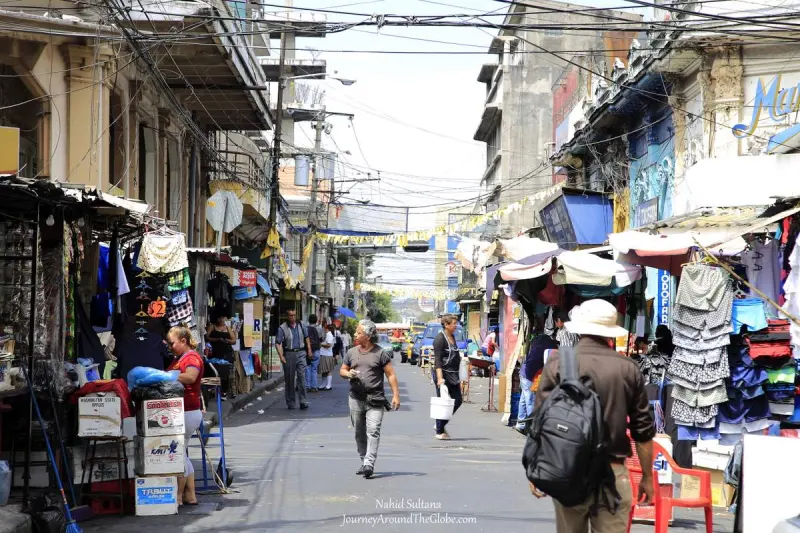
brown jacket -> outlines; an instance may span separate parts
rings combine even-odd
[[[601,339],[584,336],[575,348],[577,357],[580,377],[590,377],[595,390],[599,396],[604,414],[606,433],[610,456],[618,458],[623,458],[631,455],[630,441],[625,430],[630,429],[631,437],[638,442],[647,442],[655,436],[654,422],[645,390],[644,380],[637,364],[632,360],[618,354],[607,346]],[[559,357],[557,353],[553,353],[546,364],[535,401],[535,408],[538,409],[558,383]]]

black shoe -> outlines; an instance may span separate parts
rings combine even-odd
[[[364,475],[365,471],[365,467],[363,465],[361,466],[360,466],[356,473],[356,475]]]
[[[363,475],[365,479],[370,479],[373,475],[374,471],[373,467],[369,466],[365,466],[364,468],[363,466]]]
[[[287,405],[287,409],[291,410],[295,409],[294,405]]]
[[[301,403],[300,405],[300,409],[303,410],[307,409],[309,408],[309,404],[305,403]]]

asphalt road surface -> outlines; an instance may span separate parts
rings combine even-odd
[[[402,405],[400,411],[385,414],[375,476],[368,480],[354,474],[359,465],[347,407],[347,382],[335,376],[333,390],[310,395],[311,407],[308,411],[286,410],[282,387],[263,396],[261,400],[228,418],[225,428],[228,461],[236,474],[231,494],[200,496],[201,507],[182,510],[178,516],[156,517],[108,517],[83,523],[85,532],[141,532],[144,527],[173,532],[338,532],[345,531],[420,532],[452,531],[465,532],[555,533],[552,503],[547,499],[537,500],[530,495],[520,461],[524,438],[500,422],[500,414],[482,412],[481,407],[486,404],[488,379],[472,378],[472,403],[463,405],[449,426],[452,441],[434,440],[433,421],[429,419],[429,400],[434,388],[420,369],[397,363]],[[681,512],[671,531],[703,530],[700,512]],[[732,531],[731,515],[719,512],[715,517],[715,531]],[[633,532],[653,531],[653,525],[634,525]],[[199,449],[190,451],[199,473]]]

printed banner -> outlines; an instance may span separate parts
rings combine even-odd
[[[656,325],[669,325],[670,321],[671,307],[672,283],[672,277],[669,271],[663,270],[657,270],[658,288],[658,292],[656,300],[656,307],[655,311],[656,321]]]

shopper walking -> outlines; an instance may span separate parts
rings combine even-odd
[[[443,328],[434,340],[433,346],[434,352],[434,366],[436,377],[435,387],[437,396],[441,396],[441,388],[446,387],[449,397],[455,401],[453,414],[457,411],[462,403],[462,393],[459,376],[460,364],[460,355],[454,335],[458,324],[457,318],[452,315],[445,315],[441,320]],[[436,439],[445,440],[451,438],[444,429],[450,420],[436,420]]]
[[[324,336],[324,332],[321,326],[318,325],[318,317],[314,314],[309,315],[307,330],[312,353],[312,358],[307,367],[305,373],[306,381],[306,385],[309,392],[319,392],[317,376],[320,358],[321,341]]]
[[[656,434],[643,379],[637,364],[629,358],[619,355],[610,346],[614,339],[629,334],[624,328],[617,326],[617,312],[615,306],[605,301],[596,299],[585,302],[571,314],[571,320],[564,324],[568,333],[582,336],[575,349],[578,373],[582,381],[590,378],[593,388],[599,397],[605,429],[605,437],[609,463],[615,477],[616,496],[608,485],[602,489],[608,501],[617,503],[616,509],[605,501],[598,501],[596,492],[580,505],[566,507],[554,500],[557,532],[564,533],[589,530],[613,533],[626,531],[632,502],[632,496],[625,460],[631,453],[630,438],[635,441],[640,464],[651,465],[653,460],[652,438]],[[537,416],[541,413],[546,399],[559,383],[560,357],[557,352],[550,356],[543,372],[535,403]],[[652,469],[646,468],[639,486],[638,502],[645,496],[645,504],[653,501],[653,486]],[[546,496],[529,481],[531,492],[538,498]],[[569,452],[562,450],[552,450],[556,454]]]
[[[332,390],[332,373],[336,365],[333,348],[335,343],[335,326],[329,322],[327,326],[327,331],[321,343],[320,354],[319,371],[324,381],[320,390],[324,391],[328,391]]]
[[[543,333],[535,338],[532,343],[520,370],[520,384],[521,392],[518,410],[517,422],[515,429],[524,434],[527,419],[533,415],[535,396],[533,389],[535,380],[541,373],[545,365],[545,351],[557,348],[559,343],[554,339],[555,331],[555,324],[553,319],[552,310],[550,310],[544,324]],[[537,321],[541,325],[541,318],[537,316]]]
[[[180,372],[177,379],[184,387],[184,413],[186,456],[184,464],[184,476],[178,476],[178,505],[197,505],[197,497],[195,491],[195,480],[193,464],[188,456],[188,446],[193,435],[197,430],[202,422],[201,399],[201,382],[204,371],[204,361],[196,349],[197,343],[193,340],[190,329],[182,325],[170,329],[167,336],[169,347],[174,355],[174,359],[168,368],[169,371],[176,370]]]
[[[345,328],[345,323],[343,323],[342,328],[342,340],[344,347],[343,353],[346,353],[353,345],[352,339],[350,334]]]
[[[308,409],[308,404],[306,394],[306,369],[312,358],[311,347],[306,328],[296,320],[296,311],[290,309],[287,313],[287,321],[281,324],[276,335],[276,346],[283,368],[285,384],[285,399],[289,409],[295,409],[295,392],[297,392],[301,409]]]
[[[367,320],[362,320],[357,327],[355,337],[355,346],[347,352],[339,375],[350,381],[350,389],[349,402],[351,423],[354,429],[358,453],[362,464],[356,473],[367,478],[372,477],[380,440],[380,433],[385,408],[396,410],[400,407],[399,385],[391,361],[391,354],[385,351],[377,345],[378,335],[376,324]],[[390,405],[385,396],[384,387],[384,377],[389,381],[393,396]]]
[[[226,377],[221,377],[222,401],[226,401],[228,392],[230,391],[230,374],[234,367],[234,353],[233,346],[236,342],[236,337],[232,329],[225,324],[228,318],[224,313],[220,312],[212,316],[212,320],[207,329],[208,338],[212,348],[212,356],[216,359],[221,359],[230,363],[226,369],[221,371],[221,374]]]

